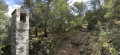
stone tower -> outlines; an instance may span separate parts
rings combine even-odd
[[[12,26],[12,30],[11,34],[12,32],[11,43],[11,51],[12,55],[29,55],[29,12],[23,7],[21,7],[16,9],[12,12],[11,16],[12,14],[12,18],[11,21],[12,19],[11,26],[12,24],[11,28]]]

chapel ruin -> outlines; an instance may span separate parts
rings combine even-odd
[[[11,25],[12,29],[12,33],[11,31],[12,35],[11,39],[11,43],[12,47],[11,45],[11,51],[12,55],[29,55],[29,12],[23,7],[21,7],[16,9],[12,12],[11,16],[12,14],[12,20],[11,18],[12,22],[11,23],[12,27]]]

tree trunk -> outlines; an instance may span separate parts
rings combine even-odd
[[[31,10],[31,5],[29,4],[29,0],[26,0],[26,2],[28,6],[29,10],[30,9],[32,16],[34,19],[34,23],[35,27],[34,32],[35,30],[35,36],[37,37],[38,36],[37,31],[37,25],[36,27],[37,23],[37,19],[33,13],[32,8]]]
[[[1,47],[2,47],[2,45],[0,41],[0,55],[1,55]],[[0,40],[1,41],[1,40]]]
[[[35,32],[36,38],[38,36],[37,29],[36,25],[35,27]]]
[[[47,7],[46,15],[44,27],[44,37],[45,37],[49,36],[47,34],[46,28],[47,30],[47,21],[49,17],[48,18],[49,12],[49,5],[51,1],[52,0],[48,0]]]
[[[46,29],[47,25],[47,16],[45,19],[44,30],[44,36],[47,37],[47,33]]]

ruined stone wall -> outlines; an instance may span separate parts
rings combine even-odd
[[[12,55],[29,55],[29,16],[27,11],[25,10],[20,9],[22,8],[17,8],[12,14],[12,24],[11,22],[12,28],[12,35],[11,42],[12,46],[11,49]],[[24,22],[20,20],[22,18],[20,17],[22,12],[21,11],[21,10],[26,12],[24,14],[26,15],[23,19],[25,18],[26,19],[25,22]]]
[[[12,34],[11,39],[11,51],[12,55],[15,55],[16,51],[15,50],[15,46],[16,42],[15,39],[16,41],[15,35],[16,37],[15,32],[16,34],[15,29],[16,29],[15,26],[16,28],[15,22],[16,24],[15,17],[16,19],[16,14],[15,12],[12,16],[11,23],[11,30],[12,28],[11,32],[11,36]]]

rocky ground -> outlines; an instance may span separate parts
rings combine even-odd
[[[49,34],[48,37],[42,38],[42,40],[39,44],[43,47],[37,52],[40,52],[35,55],[92,55],[91,52],[90,47],[89,49],[89,44],[90,32],[86,30],[82,30],[82,31],[74,33],[70,32],[71,33],[62,33],[51,35],[53,34]]]
[[[53,55],[90,55],[91,53],[89,47],[88,48],[89,42],[88,44],[89,40],[90,34],[89,32],[84,32],[82,31],[73,36],[67,35],[69,36],[65,36],[66,34],[60,37],[62,39],[60,40],[55,40],[60,42],[57,43],[62,42],[62,44],[60,44],[59,48],[57,48]],[[56,46],[57,46],[57,45],[56,44]]]

